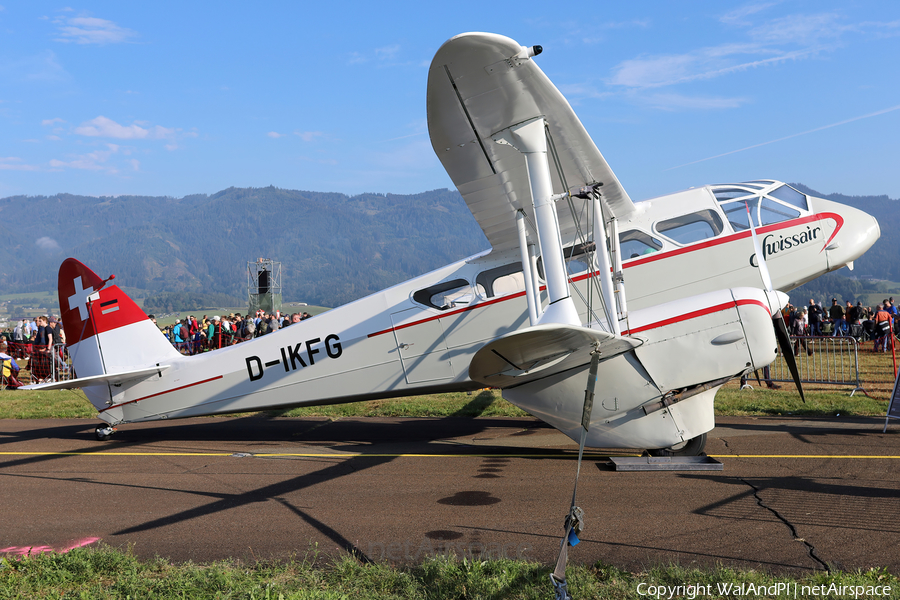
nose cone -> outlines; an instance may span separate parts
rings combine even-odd
[[[845,266],[858,258],[870,248],[880,237],[880,228],[875,218],[861,210],[842,204],[823,199],[809,196],[810,208],[817,213],[831,213],[839,217],[832,236],[827,242],[825,248],[828,264],[828,270],[833,271]]]

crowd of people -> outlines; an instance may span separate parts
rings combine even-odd
[[[21,387],[20,373],[23,368],[27,367],[34,382],[38,383],[51,380],[55,374],[64,372],[68,370],[64,345],[66,339],[62,324],[55,316],[38,316],[31,320],[21,319],[12,330],[3,332],[0,342],[0,372],[3,382],[9,390]]]
[[[789,302],[782,310],[782,314],[791,336],[850,336],[861,342],[870,340],[874,341],[873,351],[888,351],[892,332],[899,333],[900,323],[897,318],[898,310],[892,297],[873,307],[864,306],[859,301],[855,306],[848,300],[844,305],[836,298],[831,298],[831,307],[823,307],[822,303],[810,298],[808,306],[793,307]],[[795,355],[799,354],[801,340],[795,344]]]
[[[289,314],[281,314],[279,310],[274,313],[267,313],[261,309],[254,314],[231,313],[226,316],[215,315],[211,317],[204,315],[198,320],[193,314],[170,325],[161,330],[180,353],[191,355],[228,346],[262,336],[312,317],[306,312]],[[156,324],[155,318],[151,314],[150,319]]]
[[[896,305],[893,296],[872,308],[848,301],[842,304],[837,298],[832,298],[829,308],[811,298],[808,305],[796,307],[788,303],[782,311],[782,315],[791,335],[800,338],[807,336],[851,336],[861,342],[874,341],[873,351],[888,352],[893,335],[900,335],[900,321]],[[0,341],[0,373],[6,386],[12,389],[22,386],[19,374],[23,367],[29,369],[32,382],[50,381],[53,377],[68,372],[65,331],[60,320],[52,315],[20,320],[13,329],[3,332]],[[162,331],[179,352],[191,355],[228,346],[268,334],[311,317],[307,312],[289,314],[269,313],[259,309],[255,314],[204,315],[199,319],[192,315],[163,328]],[[804,339],[797,339],[794,348],[795,356],[804,350],[809,354],[814,353]],[[151,320],[156,323],[154,316],[150,315]]]

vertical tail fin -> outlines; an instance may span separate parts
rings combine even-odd
[[[86,377],[127,371],[146,367],[180,356],[143,311],[118,286],[109,284],[80,262],[69,257],[61,265],[58,278],[59,302],[68,348],[78,377]]]

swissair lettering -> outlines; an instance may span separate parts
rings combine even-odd
[[[802,245],[819,238],[818,235],[821,231],[820,227],[813,228],[807,225],[807,231],[789,236],[780,235],[776,238],[774,234],[767,235],[762,241],[764,259],[796,246]],[[750,264],[755,267],[759,267],[755,254],[750,257]]]
[[[337,359],[343,354],[339,336],[335,334],[330,334],[324,338],[324,344],[320,338],[313,338],[297,344],[280,348],[280,359],[264,362],[257,356],[248,356],[245,360],[250,381],[255,381],[261,379],[266,368],[282,364],[285,372],[289,372],[302,367],[313,366],[315,362],[315,356],[322,353],[321,347],[315,347],[321,343],[328,358]]]

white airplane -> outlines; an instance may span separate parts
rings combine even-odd
[[[583,397],[591,363],[597,370],[596,400],[586,422],[588,446],[639,448],[697,455],[714,425],[713,396],[730,379],[773,362],[776,352],[776,329],[788,290],[828,271],[850,266],[881,234],[875,218],[853,208],[809,196],[775,180],[706,186],[636,203],[631,200],[564,97],[533,61],[540,50],[495,34],[470,33],[451,38],[437,52],[428,75],[427,112],[432,145],[492,245],[492,249],[257,339],[194,356],[181,356],[123,291],[74,259],[66,259],[59,271],[59,300],[70,353],[79,379],[27,387],[34,389],[81,387],[99,412],[98,439],[106,439],[118,425],[143,421],[477,389],[489,386],[502,389],[503,397],[578,441],[582,431]]]

